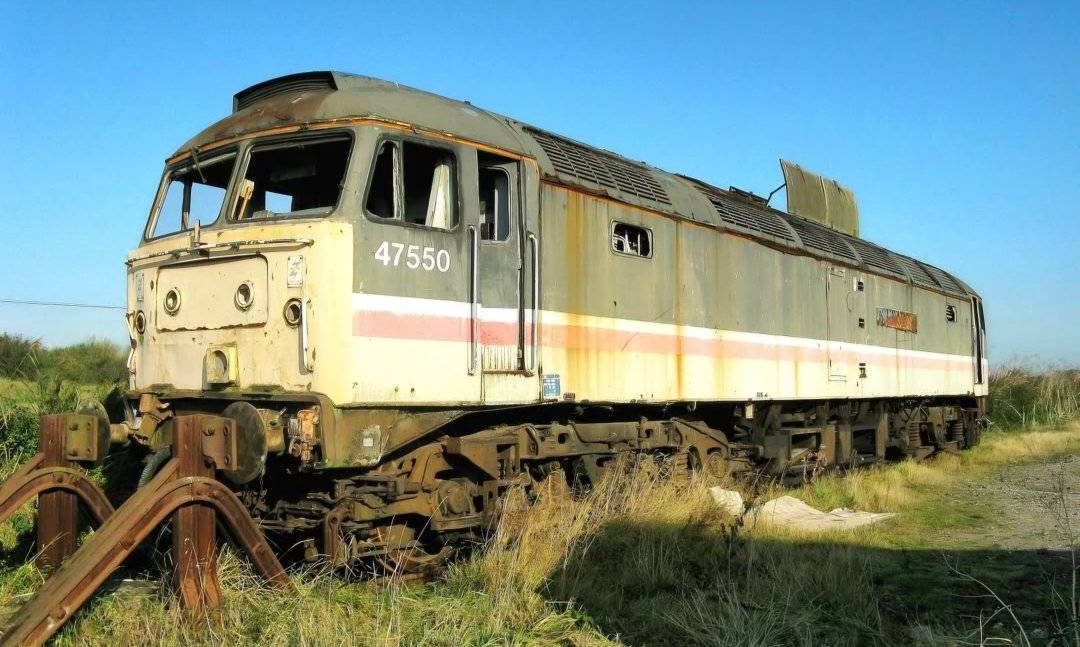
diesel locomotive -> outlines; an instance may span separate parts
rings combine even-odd
[[[125,398],[126,420],[112,425],[113,435],[148,447],[147,479],[171,450],[176,417],[203,412],[234,421],[238,461],[222,476],[272,543],[341,565],[372,563],[395,569],[424,568],[484,531],[506,490],[552,477],[586,488],[620,455],[668,459],[678,469],[799,476],[818,469],[963,448],[977,443],[986,405],[988,367],[982,302],[973,290],[949,272],[861,239],[852,194],[836,183],[787,163],[788,213],[751,193],[676,175],[461,102],[373,78],[317,71],[265,81],[235,94],[232,113],[186,142],[167,162],[141,241],[127,259],[130,388]]]

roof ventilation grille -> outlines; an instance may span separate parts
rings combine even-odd
[[[926,270],[944,289],[955,292],[964,293],[965,291],[953,278],[951,275],[938,268],[924,263],[920,263]]]
[[[663,188],[651,175],[647,167],[539,130],[528,128],[529,134],[534,137],[550,160],[556,172],[575,179],[665,205],[671,205],[670,199]]]
[[[859,261],[851,247],[838,232],[825,226],[812,221],[796,217],[791,217],[788,222],[795,228],[806,247],[828,255],[836,257],[848,262],[858,265]]]
[[[913,259],[899,254],[894,255],[905,268],[915,283],[933,288],[939,287],[939,285],[927,271],[924,266]]]
[[[900,267],[887,250],[861,239],[852,237],[846,239],[849,244],[853,246],[867,267],[901,277],[907,278],[904,270]]]
[[[241,91],[234,95],[233,112],[237,112],[266,99],[286,93],[298,93],[306,91],[337,90],[337,85],[333,73],[326,71],[300,73],[276,78],[259,83]]]
[[[789,245],[798,244],[791,229],[777,213],[767,208],[759,196],[741,190],[737,193],[727,192],[694,178],[683,176],[692,182],[707,198],[722,221],[730,227],[754,234],[775,238]]]

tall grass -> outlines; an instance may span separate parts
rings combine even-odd
[[[50,379],[43,376],[34,381],[8,381],[3,384],[4,394],[0,399],[0,476],[6,477],[8,473],[36,452],[39,438],[39,422],[42,415],[77,410],[82,396],[89,389],[78,387],[58,379]]]
[[[944,530],[972,521],[950,517],[948,488],[965,488],[995,468],[1021,460],[1080,451],[1080,426],[1057,432],[990,433],[980,448],[938,462],[897,464],[825,477],[793,493],[823,506],[835,501],[901,512],[901,517],[885,524],[842,534],[811,535],[765,526],[743,527],[712,504],[707,488],[721,481],[707,477],[672,479],[653,463],[622,465],[583,498],[572,499],[556,474],[529,500],[520,489],[513,492],[489,540],[435,581],[424,584],[354,582],[317,571],[293,572],[296,593],[284,594],[266,589],[241,559],[227,549],[220,568],[226,596],[221,622],[186,615],[171,604],[167,572],[151,572],[153,584],[98,596],[61,634],[57,644],[280,645],[357,645],[441,647],[464,645],[680,645],[710,647],[730,645],[796,646],[866,644],[892,645],[969,643],[981,611],[989,617],[997,603],[978,597],[982,588],[949,570],[956,565],[1002,592],[1029,631],[1047,623],[1052,612],[1060,612],[1063,589],[1055,603],[1039,573],[1025,573],[1015,565],[1037,557],[1002,551],[971,552],[967,546],[952,546]],[[0,604],[31,593],[38,584],[31,569],[19,567],[0,579]],[[986,635],[1016,639],[1011,627],[986,627]]]
[[[1076,372],[1060,371],[1049,377],[1014,368],[994,375],[991,387],[997,410],[999,428],[974,450],[921,463],[908,462],[824,476],[793,493],[821,508],[853,507],[902,513],[891,522],[841,535],[812,536],[765,526],[745,527],[715,508],[707,488],[721,482],[711,477],[669,478],[657,464],[622,464],[583,498],[572,498],[557,474],[530,497],[515,489],[489,539],[434,582],[411,586],[395,580],[377,585],[309,570],[293,572],[296,593],[284,594],[266,589],[241,559],[226,548],[220,568],[226,594],[220,622],[186,616],[171,603],[167,565],[135,576],[149,577],[152,584],[97,596],[59,635],[57,644],[332,645],[447,647],[461,645],[724,645],[967,644],[981,612],[993,613],[994,604],[978,597],[980,589],[950,570],[956,565],[1007,596],[1024,627],[1037,627],[1062,610],[1069,591],[1048,588],[1040,573],[1025,573],[1041,556],[951,544],[949,532],[986,523],[985,511],[958,504],[952,493],[971,489],[996,468],[1047,456],[1080,452],[1080,426],[1073,424],[1060,431],[1008,429],[1076,416]],[[0,459],[8,466],[32,450],[40,413],[75,408],[81,393],[61,382],[0,383]],[[17,604],[40,586],[40,574],[13,552],[0,555],[0,607]],[[4,551],[30,531],[7,523],[0,530]],[[759,498],[779,493],[778,485],[756,489],[725,482]],[[1017,639],[1008,627],[996,627],[989,634]]]
[[[1035,425],[1058,425],[1068,420],[1080,418],[1080,369],[1064,369],[1060,368],[1040,371],[1021,363],[1001,365],[991,374],[989,385],[991,416],[994,423],[1003,427],[1023,428]]]

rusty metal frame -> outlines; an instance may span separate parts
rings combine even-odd
[[[99,486],[90,479],[82,466],[99,462],[108,446],[101,446],[103,430],[94,416],[83,414],[51,414],[41,418],[39,452],[0,486],[0,521],[5,520],[33,497],[38,496],[37,535],[38,567],[50,573],[74,552],[78,531],[78,503],[82,503],[98,524],[104,523],[113,514],[113,507]]]
[[[30,499],[44,492],[55,490],[63,490],[77,495],[95,521],[99,524],[104,523],[115,510],[99,486],[78,470],[64,467],[39,468],[24,474],[17,474],[5,481],[0,491],[0,522],[4,521]]]
[[[260,530],[236,495],[225,485],[213,478],[214,466],[203,454],[203,431],[208,415],[190,415],[176,418],[175,455],[146,486],[135,493],[44,583],[35,596],[8,620],[0,645],[41,645],[53,635],[94,593],[109,576],[168,515],[174,515],[174,558],[176,565],[176,581],[182,604],[196,614],[216,609],[222,600],[217,579],[215,521],[219,513],[236,540],[250,557],[257,571],[275,588],[290,588],[291,584]]]

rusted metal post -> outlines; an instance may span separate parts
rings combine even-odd
[[[175,561],[175,584],[179,593],[181,604],[194,614],[199,615],[219,608],[221,604],[221,592],[217,569],[215,511],[213,507],[199,501],[181,506],[173,515],[173,553]],[[178,478],[195,477],[213,478],[214,468],[203,456],[203,426],[212,419],[197,415],[177,417],[176,422],[174,448],[178,469]]]
[[[78,495],[68,490],[50,490],[40,494],[38,498],[37,537],[39,553],[36,561],[38,568],[46,572],[53,572],[69,556],[75,551],[78,528]],[[66,457],[67,417],[62,414],[42,416],[40,434],[40,450],[43,455],[42,467],[78,467]]]

